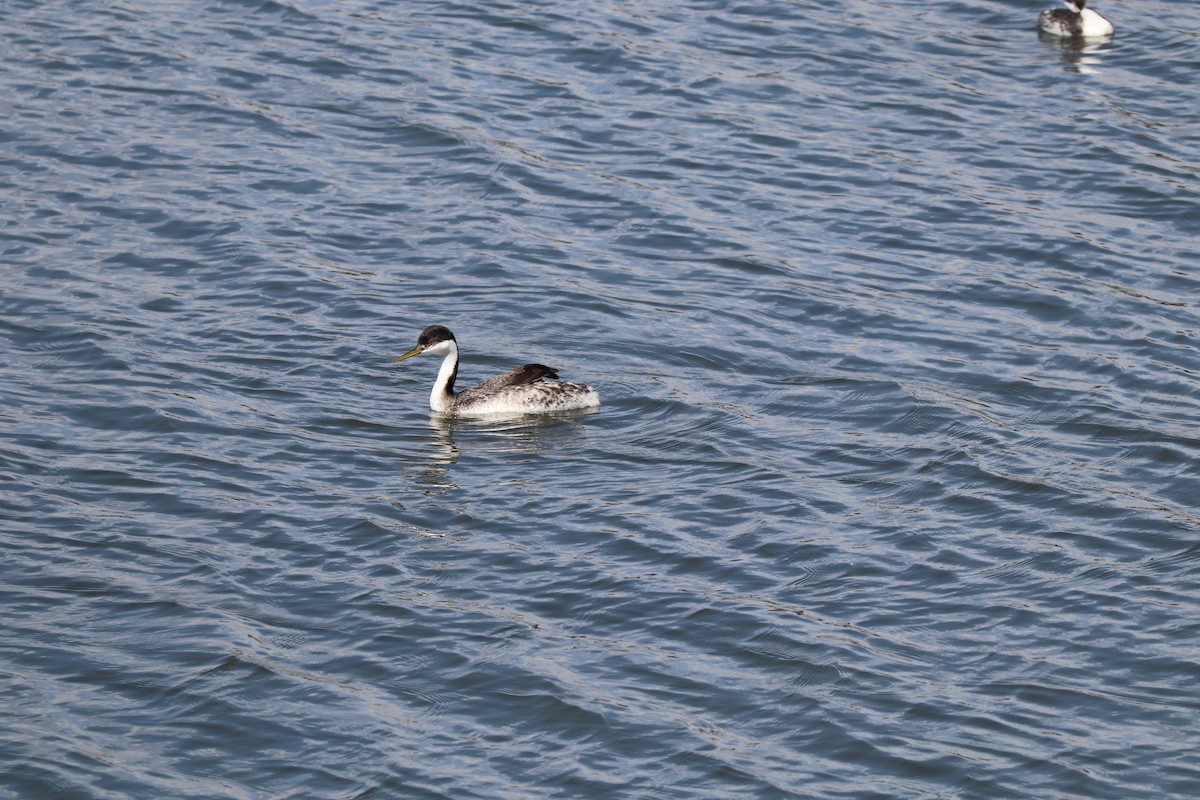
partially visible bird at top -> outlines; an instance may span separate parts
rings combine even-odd
[[[1039,28],[1047,33],[1064,38],[1080,38],[1106,36],[1115,32],[1111,22],[1092,9],[1085,7],[1087,0],[1064,0],[1067,9],[1057,9],[1041,11],[1038,20]]]

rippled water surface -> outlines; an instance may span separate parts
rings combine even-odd
[[[1115,798],[1200,796],[1200,79],[1200,5],[1096,1],[1118,34],[1082,47],[1039,37],[1033,19],[1050,0],[783,2],[117,2],[6,2],[0,14],[0,590],[0,796],[16,798]],[[390,363],[435,321],[457,332],[467,382],[531,360],[597,386],[605,402],[596,414],[448,422],[427,411],[433,359]]]

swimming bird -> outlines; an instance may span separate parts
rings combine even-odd
[[[420,333],[416,347],[395,359],[393,363],[423,354],[442,356],[442,362],[430,396],[430,407],[433,411],[456,416],[474,416],[496,414],[544,413],[598,407],[601,401],[596,390],[588,385],[555,380],[551,383],[545,379],[558,379],[557,370],[540,364],[528,364],[508,371],[469,389],[455,393],[454,387],[459,365],[459,352],[455,335],[443,325],[431,325]]]
[[[1040,29],[1052,35],[1067,38],[1107,36],[1115,32],[1111,22],[1092,9],[1085,8],[1086,0],[1063,0],[1069,10],[1057,9],[1041,11],[1038,20]]]

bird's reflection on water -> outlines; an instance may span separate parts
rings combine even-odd
[[[427,423],[432,434],[429,441],[433,446],[424,451],[425,465],[414,480],[428,492],[441,494],[457,487],[449,476],[449,469],[459,462],[465,451],[473,455],[504,454],[530,457],[553,451],[578,432],[576,422],[583,417],[599,412],[595,407],[541,414],[496,415],[484,417],[460,417],[431,413]]]
[[[1095,74],[1102,61],[1104,51],[1114,38],[1111,34],[1106,36],[1085,38],[1065,38],[1055,36],[1039,30],[1039,39],[1044,43],[1060,50],[1066,70],[1083,74]]]
[[[597,412],[596,407],[540,414],[495,415],[486,417],[457,417],[434,413],[430,415],[429,425],[439,443],[446,449],[445,464],[454,463],[460,452],[456,439],[471,435],[473,440],[491,452],[525,453],[532,455],[546,451],[575,431],[573,423],[584,417]]]

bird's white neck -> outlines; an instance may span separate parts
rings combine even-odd
[[[1080,12],[1081,18],[1082,32],[1084,36],[1099,36],[1111,34],[1114,30],[1112,24],[1105,18],[1098,13],[1088,8],[1082,8]]]
[[[449,410],[454,393],[453,388],[457,374],[459,359],[459,355],[455,342],[446,342],[448,349],[444,356],[430,396],[430,406],[433,411],[442,412]]]

